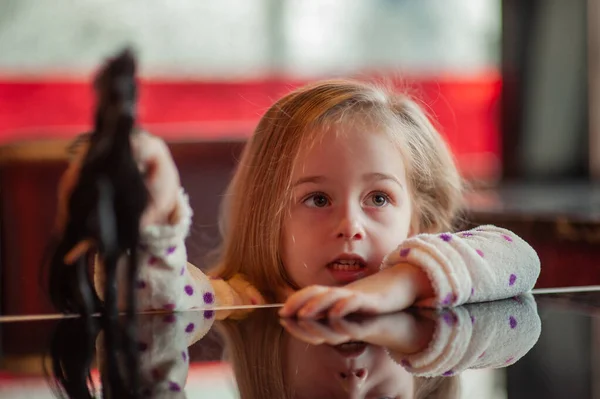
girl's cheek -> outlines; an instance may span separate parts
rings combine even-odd
[[[315,220],[319,221],[324,219],[330,216],[332,212],[332,207],[319,208],[315,207],[309,207],[304,205],[298,208],[292,215],[292,217],[297,217],[301,222],[308,223],[310,220],[310,224],[313,224]]]

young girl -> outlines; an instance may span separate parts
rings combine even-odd
[[[139,302],[143,309],[186,309],[211,305],[254,304],[269,302],[286,302],[279,315],[308,318],[344,316],[353,312],[376,313],[394,312],[411,306],[444,307],[511,297],[532,289],[541,268],[535,251],[514,233],[498,227],[484,226],[466,232],[450,233],[462,205],[461,180],[447,146],[419,106],[407,96],[392,94],[376,86],[349,80],[329,80],[303,87],[281,98],[265,113],[246,147],[224,200],[222,216],[223,248],[210,279],[186,261],[185,240],[193,216],[168,149],[160,139],[140,132],[133,139],[134,154],[146,176],[151,202],[141,223]],[[74,163],[63,179],[60,198],[68,198],[69,188],[77,177],[78,164]],[[97,277],[96,285],[99,289],[104,283]]]

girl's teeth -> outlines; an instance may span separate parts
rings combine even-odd
[[[349,271],[360,270],[361,266],[357,263],[350,264],[344,263],[336,263],[338,262],[331,264],[331,268],[334,270]]]

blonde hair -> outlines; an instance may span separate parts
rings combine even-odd
[[[224,359],[230,363],[234,372],[236,383],[241,399],[268,398],[290,398],[292,394],[284,380],[283,368],[285,359],[283,353],[285,332],[278,322],[278,317],[275,311],[268,309],[255,311],[244,320],[233,320],[229,319],[218,322],[216,326],[225,340]]]
[[[269,300],[276,300],[278,287],[287,286],[297,288],[288,276],[281,261],[280,244],[285,211],[291,195],[291,179],[294,163],[301,149],[310,143],[319,133],[332,127],[334,131],[344,124],[366,121],[385,127],[395,141],[400,144],[399,153],[407,165],[407,175],[414,205],[413,232],[438,232],[451,229],[453,221],[461,207],[462,195],[461,180],[447,145],[419,105],[405,94],[395,94],[376,85],[352,80],[325,80],[300,88],[283,97],[267,110],[246,146],[222,205],[222,228],[223,242],[219,260],[213,274],[226,279],[242,273]]]
[[[285,366],[284,362],[288,360],[284,353],[285,339],[290,339],[283,327],[279,324],[279,318],[275,310],[268,309],[253,312],[245,320],[226,320],[218,322],[216,326],[224,338],[225,343],[224,360],[230,362],[233,369],[237,386],[241,399],[253,399],[264,398],[283,399],[294,398],[294,393],[289,384],[286,384],[284,373]],[[430,378],[414,377],[414,382],[413,399],[459,399],[460,387],[460,375],[448,377],[434,377]]]
[[[459,374],[454,376],[446,377],[432,377],[428,378],[422,377],[415,377],[414,399],[419,399],[456,399],[460,398],[460,378]]]

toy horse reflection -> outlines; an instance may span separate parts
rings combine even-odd
[[[87,344],[92,346],[97,328],[93,313],[101,312],[103,325],[118,323],[116,270],[118,259],[128,255],[127,284],[118,288],[127,290],[127,318],[125,338],[115,333],[107,333],[106,338],[109,344],[134,351],[138,349],[133,343],[136,307],[134,289],[137,273],[137,252],[140,220],[148,202],[148,195],[143,178],[133,157],[130,139],[134,132],[137,89],[135,77],[136,63],[132,52],[128,48],[103,65],[94,81],[97,101],[94,128],[89,137],[89,146],[82,162],[79,176],[68,200],[66,221],[49,259],[49,293],[53,305],[62,313],[74,313],[82,315],[88,329]],[[112,391],[112,397],[137,397],[136,376],[137,371],[136,356],[131,355],[129,364],[122,370],[109,370],[110,386],[124,388]],[[94,290],[91,275],[95,255],[104,265],[104,304]],[[60,363],[55,368],[55,375],[60,375]]]

